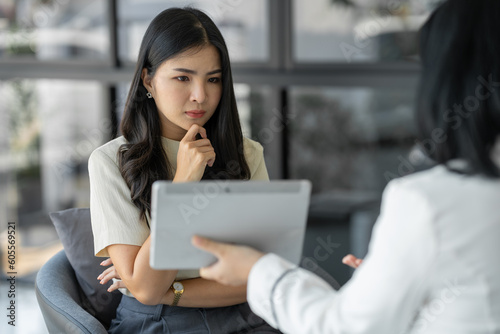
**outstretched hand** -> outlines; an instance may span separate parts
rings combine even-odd
[[[357,258],[353,255],[351,254],[349,254],[342,259],[342,263],[343,263],[355,269],[359,267],[363,261],[362,259]]]
[[[215,161],[215,151],[210,141],[207,137],[206,130],[202,127],[196,124],[193,124],[180,142],[177,157],[177,164],[176,173],[173,180],[175,182],[181,182],[200,181],[204,173],[206,166],[212,167]],[[201,139],[196,138],[199,133]]]
[[[246,284],[250,271],[253,266],[264,254],[250,247],[216,242],[206,238],[195,236],[192,239],[192,244],[196,247],[212,254],[217,257],[218,261],[211,265],[200,269],[200,276],[203,278],[213,280],[225,285],[238,286]]]

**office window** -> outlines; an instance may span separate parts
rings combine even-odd
[[[72,60],[79,59],[103,61],[108,59],[110,50],[108,27],[108,9],[106,1],[92,0],[74,0],[70,1],[64,0],[26,0],[22,1],[4,0],[0,2],[0,55],[3,59],[24,57],[45,60]]]
[[[269,57],[268,39],[269,33],[268,0],[254,0],[250,1],[236,0],[229,1],[225,0],[207,1],[198,0],[190,1],[167,0],[163,1],[153,0],[140,1],[136,0],[118,0],[119,55],[122,61],[129,62],[136,62],[141,41],[147,27],[153,18],[162,11],[170,7],[184,7],[188,5],[201,9],[213,19],[223,35],[229,50],[231,61],[236,62],[266,62]]]
[[[342,63],[361,62],[396,61],[413,61],[417,59],[418,49],[418,31],[421,26],[440,0],[405,0],[401,1],[385,0],[370,1],[348,0],[313,0],[307,1],[293,0],[293,26],[294,42],[293,57],[296,62],[338,62]]]
[[[1,194],[4,198],[0,202],[0,215],[3,221],[16,221],[23,227],[37,224],[48,218],[46,213],[72,207],[89,207],[89,186],[87,166],[87,160],[93,150],[109,139],[108,135],[110,126],[104,102],[104,88],[100,83],[59,80],[15,80],[0,82],[0,95],[3,101],[0,107],[2,118],[0,135],[1,175]]]
[[[290,168],[291,178],[305,178],[313,181],[313,193],[335,190],[357,193],[367,192],[380,195],[387,182],[391,179],[422,168],[424,161],[419,153],[412,153],[414,149],[416,132],[413,113],[414,91],[402,89],[334,88],[292,87],[290,94]]]

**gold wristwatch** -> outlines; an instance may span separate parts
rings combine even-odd
[[[172,304],[170,305],[173,306],[177,306],[178,303],[184,291],[184,287],[182,283],[174,281],[171,287],[173,291],[174,295],[174,299]]]

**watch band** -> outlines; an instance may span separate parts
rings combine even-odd
[[[177,306],[178,303],[182,294],[180,293],[178,293],[174,292],[174,299],[171,306]]]
[[[171,306],[177,306],[178,303],[184,291],[184,286],[179,282],[173,282],[173,283],[171,287],[174,293],[174,298],[172,303]],[[178,288],[175,287],[175,285],[178,285]]]

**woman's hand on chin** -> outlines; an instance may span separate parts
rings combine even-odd
[[[206,166],[212,167],[215,161],[215,151],[210,141],[207,137],[205,129],[197,124],[193,124],[189,129],[184,137],[180,142],[179,149],[177,156],[177,165],[176,174],[172,182],[183,182],[200,181],[204,173]],[[201,139],[196,139],[197,134],[201,135]]]

